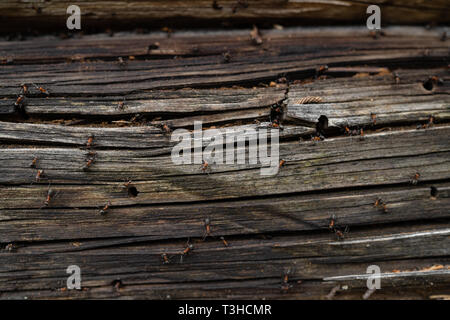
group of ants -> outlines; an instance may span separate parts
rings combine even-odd
[[[329,218],[328,229],[336,235],[339,240],[343,240],[349,231],[349,226],[341,226],[337,224],[335,214]],[[88,171],[96,160],[96,152],[92,150],[94,143],[94,136],[90,135],[87,140],[85,147],[88,151],[86,155],[85,163],[83,170]],[[281,124],[283,113],[283,105],[276,104],[271,107],[270,120],[271,126],[275,128],[283,129]],[[310,138],[313,142],[325,140],[325,132],[328,127],[328,120],[326,116],[320,116],[316,125],[316,134]],[[29,91],[28,85],[24,84],[18,97],[14,105],[17,113],[26,115],[24,107],[25,96]],[[36,156],[31,160],[30,167],[37,170],[35,178],[35,182],[39,182],[45,175],[44,170],[38,168],[39,158]],[[51,188],[49,186],[45,200],[41,209],[49,206],[52,199],[60,193]],[[132,181],[129,180],[120,186],[127,191],[129,196],[137,196],[138,192],[136,188],[132,186]],[[186,246],[179,254],[181,264],[185,257],[193,251],[194,247],[188,239]],[[364,139],[363,129],[350,129],[347,125],[342,129],[346,135],[357,135]],[[389,212],[386,202],[382,198],[377,198],[372,206],[380,209],[385,213]],[[203,241],[206,237],[211,236],[211,222],[209,218],[204,219],[204,229]],[[282,284],[282,290],[287,290],[290,286],[288,282],[289,271],[284,274]],[[173,257],[165,253],[161,253],[162,264],[170,264]],[[99,215],[106,215],[112,204],[108,201],[99,211]],[[210,167],[207,161],[203,160],[201,168],[202,172],[209,173]],[[32,84],[42,95],[49,96],[48,91],[42,87]],[[411,184],[416,185],[420,177],[420,173],[416,172],[410,181]],[[314,103],[318,97],[305,97],[302,103]],[[420,127],[425,128],[433,125],[434,118],[431,115],[428,122]],[[163,123],[161,130],[167,133],[171,131],[171,127]],[[371,113],[372,125],[376,125],[376,114]],[[220,238],[226,248],[229,244],[222,235]],[[280,169],[285,164],[285,160],[281,159],[279,165]],[[123,109],[123,101],[118,107]]]

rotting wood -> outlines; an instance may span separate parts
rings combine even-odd
[[[84,287],[88,291],[107,286],[115,279],[120,278],[124,286],[128,286],[132,294],[138,294],[131,289],[136,285],[153,286],[156,292],[185,284],[198,285],[197,289],[217,289],[223,286],[235,286],[234,281],[260,280],[262,287],[267,286],[280,290],[281,278],[288,267],[291,271],[291,280],[293,285],[299,280],[303,282],[322,280],[326,283],[339,280],[351,288],[365,288],[362,284],[347,275],[364,273],[367,265],[376,260],[383,272],[394,273],[390,281],[383,283],[388,287],[395,286],[416,287],[428,282],[439,280],[440,285],[448,286],[449,259],[440,257],[448,253],[445,244],[448,239],[448,230],[433,226],[430,233],[423,227],[406,234],[393,234],[391,229],[385,236],[382,230],[372,231],[378,233],[373,246],[367,246],[368,241],[372,244],[371,237],[356,235],[356,242],[361,241],[360,246],[352,246],[351,251],[343,253],[345,242],[330,242],[304,237],[303,241],[296,237],[277,237],[272,239],[246,242],[238,241],[233,242],[233,246],[226,248],[219,242],[194,243],[196,254],[188,257],[182,265],[177,259],[182,249],[182,242],[178,246],[157,244],[154,249],[143,245],[120,248],[50,254],[25,254],[18,252],[1,254],[0,259],[9,262],[1,264],[0,274],[6,278],[0,281],[3,285],[5,294],[15,294],[29,290],[35,290],[44,295],[46,290],[57,290],[63,287],[64,267],[71,261],[83,267],[85,271]],[[172,263],[163,266],[160,256],[161,252],[166,252],[172,257]],[[353,261],[341,261],[349,252],[355,257]],[[43,267],[37,269],[32,267],[23,261],[32,261]],[[404,273],[411,273],[411,267],[416,271],[415,277],[404,277]],[[417,252],[417,242],[421,243],[423,250]],[[95,272],[98,268],[109,271],[99,274]],[[183,273],[186,263],[189,267],[190,273]],[[412,260],[398,259],[398,258],[416,257]],[[388,251],[386,246],[396,248]],[[428,269],[437,269],[433,272],[427,272]],[[217,272],[219,263],[221,272]],[[49,264],[53,268],[44,268]],[[405,270],[396,274],[397,270]],[[231,254],[224,254],[227,250]],[[260,264],[263,257],[264,264]]]
[[[305,123],[315,123],[321,115],[327,116],[330,126],[342,127],[347,126],[362,126],[381,125],[422,121],[427,120],[431,115],[441,121],[447,121],[450,116],[450,90],[448,74],[447,70],[440,69],[436,70],[418,70],[410,71],[404,70],[396,71],[402,81],[397,84],[391,74],[385,75],[347,78],[327,79],[310,84],[296,85],[291,85],[288,97],[287,118],[291,118],[301,120]],[[431,74],[444,79],[442,85],[435,85],[430,91],[424,88],[423,83],[427,81]],[[324,101],[314,104],[298,104],[298,100],[306,96],[319,96]]]
[[[378,224],[386,224],[394,222],[448,218],[449,194],[449,184],[432,183],[439,193],[435,201],[430,197],[430,185],[418,187],[381,188],[362,191],[329,193],[324,195],[302,195],[254,200],[250,202],[246,200],[238,200],[231,202],[216,202],[192,205],[186,204],[171,204],[141,207],[141,206],[112,207],[106,216],[99,216],[99,208],[104,204],[101,200],[93,199],[92,208],[44,208],[35,212],[30,216],[30,209],[4,209],[1,214],[0,221],[10,226],[0,234],[0,242],[5,243],[38,239],[42,241],[49,240],[83,239],[98,237],[110,237],[145,236],[149,240],[177,238],[200,237],[204,234],[203,218],[210,217],[212,233],[215,238],[219,235],[245,235],[272,232],[286,232],[316,230],[327,231],[331,215],[335,214],[337,224],[351,227]],[[373,205],[378,197],[387,203],[388,214]],[[331,239],[336,237],[330,233]]]
[[[84,28],[91,29],[97,27],[105,28],[138,27],[163,27],[168,24],[177,26],[196,25],[202,26],[239,24],[260,23],[302,24],[359,23],[367,16],[366,11],[368,6],[375,4],[380,6],[383,13],[383,24],[420,24],[433,22],[437,23],[448,22],[448,18],[445,13],[450,10],[449,3],[443,0],[419,1],[394,0],[387,3],[381,0],[347,1],[340,2],[329,0],[315,1],[253,0],[245,1],[245,6],[234,0],[218,0],[220,10],[213,8],[213,0],[179,1],[171,1],[163,4],[159,1],[100,1],[82,1],[78,3],[82,13]],[[27,26],[39,30],[47,30],[51,28],[64,27],[67,17],[66,8],[73,3],[69,1],[48,1],[36,3],[30,3],[17,0],[2,1],[0,6],[1,18],[0,30],[24,30],[24,20]]]
[[[311,191],[328,190],[336,188],[372,186],[401,183],[409,183],[416,173],[420,172],[420,182],[449,178],[449,160],[448,127],[435,128],[424,130],[412,130],[404,132],[386,132],[368,135],[362,140],[358,137],[336,138],[318,142],[289,142],[280,144],[280,158],[288,161],[275,177],[260,175],[259,164],[248,167],[244,165],[213,165],[211,174],[206,175],[198,168],[199,164],[183,165],[174,165],[170,156],[136,160],[133,166],[128,166],[128,172],[120,163],[129,163],[129,153],[125,158],[104,162],[108,154],[99,154],[97,162],[89,172],[84,172],[81,167],[82,162],[78,165],[55,166],[55,160],[43,163],[47,177],[40,185],[5,187],[3,193],[5,197],[0,204],[1,208],[39,208],[42,204],[42,192],[46,193],[48,182],[60,184],[79,180],[90,181],[98,185],[60,185],[61,195],[55,202],[55,206],[96,206],[109,200],[115,205],[162,203],[222,199]],[[131,198],[118,187],[117,182],[129,178],[136,180],[135,186],[140,192],[139,197]],[[21,175],[22,183],[33,182],[33,170],[27,167],[31,158],[22,162],[23,167],[13,171]],[[12,170],[4,170],[9,183],[20,180],[17,176],[9,178]],[[69,154],[77,154],[81,158],[87,151],[71,150]],[[65,154],[60,161],[71,162]],[[12,153],[11,148],[2,153],[7,156]],[[23,155],[23,151],[18,151],[13,158]]]
[[[385,274],[395,273],[369,299],[428,298],[445,295],[450,288],[447,271],[449,264],[449,148],[448,45],[439,39],[443,28],[400,27],[386,28],[384,36],[374,39],[365,28],[326,28],[270,30],[259,28],[263,43],[257,47],[250,42],[250,31],[176,32],[169,38],[163,33],[85,36],[68,40],[41,37],[19,42],[1,42],[0,92],[6,98],[0,101],[0,185],[0,298],[157,298],[247,298],[325,299],[333,287],[340,286],[333,299],[361,299],[366,290],[365,281],[348,279],[349,275],[363,275],[368,265],[377,264]],[[212,165],[207,175],[198,164],[178,166],[172,164],[170,134],[162,129],[163,125],[191,130],[194,120],[202,120],[208,129],[268,129],[272,104],[284,109],[287,102],[287,116],[280,131],[280,158],[286,161],[277,176],[261,177],[258,165]],[[326,131],[325,141],[311,141],[319,114],[328,116],[331,127],[345,124],[364,127],[365,136],[345,136],[337,130]],[[51,92],[46,97],[32,87],[26,96],[28,120],[13,115],[13,105],[23,82],[35,83]],[[82,267],[83,291],[65,291],[67,265],[76,263]],[[314,93],[323,97],[324,102],[309,107],[317,109],[292,113],[292,100]],[[337,228],[351,227],[341,240],[329,228],[333,214]],[[179,263],[188,238],[195,248]],[[85,171],[88,151],[95,152],[95,162]],[[206,217],[210,220],[210,234],[203,241]],[[55,193],[48,206],[43,206],[50,187]],[[426,81],[432,75],[441,78],[431,88]],[[138,195],[127,192],[126,182],[130,180]],[[36,170],[45,170],[40,182],[35,182]],[[423,126],[431,114],[437,123]],[[162,254],[167,253],[171,263],[163,265]],[[95,136],[89,151],[86,144],[89,136]],[[283,275],[290,269],[286,291]],[[99,212],[107,203],[110,207],[103,216]],[[34,157],[38,157],[35,168],[29,166]],[[223,52],[228,52],[230,60],[225,61]],[[417,185],[411,182],[418,173]]]

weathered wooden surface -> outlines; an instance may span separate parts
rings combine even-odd
[[[398,0],[386,2],[382,0],[346,1],[319,0],[315,1],[281,0],[218,0],[216,10],[213,6],[213,0],[177,1],[110,1],[102,0],[92,1],[84,0],[76,3],[81,9],[84,29],[101,26],[110,28],[129,27],[149,27],[173,25],[199,25],[211,27],[221,25],[259,23],[303,24],[358,23],[363,24],[367,15],[366,10],[369,5],[379,5],[382,11],[383,23],[396,24],[442,23],[449,22],[448,13],[450,7],[447,1],[443,0],[414,1]],[[66,0],[29,1],[11,0],[4,0],[0,5],[0,27],[4,30],[10,28],[21,30],[32,27],[39,29],[54,27],[65,28],[65,21],[68,16],[65,9],[74,3]],[[28,21],[26,26],[22,25],[24,20]]]
[[[340,286],[333,299],[361,299],[366,290],[366,268],[376,264],[382,269],[382,288],[371,295],[370,299],[416,299],[440,297],[450,292],[449,230],[450,194],[450,87],[448,41],[439,40],[440,29],[387,28],[386,35],[374,40],[365,29],[343,27],[331,29],[289,29],[263,32],[263,46],[252,45],[247,31],[174,33],[168,40],[162,34],[109,36],[100,35],[64,40],[48,37],[19,42],[0,41],[0,57],[8,59],[0,69],[0,211],[0,299],[29,298],[151,298],[155,299],[234,298],[325,299],[332,289]],[[174,143],[161,125],[193,130],[194,121],[203,120],[205,132],[209,129],[265,129],[270,126],[273,105],[284,111],[280,141],[280,159],[287,161],[276,176],[260,176],[260,165],[212,165],[208,175],[197,165],[174,165],[169,157]],[[66,267],[75,264],[81,266],[83,291],[65,290]],[[327,116],[330,126],[324,129],[325,141],[311,141],[319,116]],[[14,104],[23,82],[29,84],[23,116],[17,113]],[[86,142],[92,134],[97,161],[86,171]],[[339,228],[350,227],[343,240],[329,230],[330,218],[334,213]],[[58,193],[48,206],[43,207],[49,186]],[[319,95],[321,103],[298,104],[299,99]],[[195,246],[192,252],[179,261],[188,239]],[[130,179],[138,194],[134,197],[122,185]],[[205,238],[205,217],[210,219],[211,235]],[[98,212],[109,201],[112,206],[104,217]],[[289,273],[289,289],[282,289],[284,273]],[[49,96],[39,93],[32,83],[49,90]],[[149,44],[160,42],[158,50],[147,52]],[[45,170],[41,181],[35,179],[38,168]],[[358,132],[355,136],[345,134],[345,126]],[[163,265],[162,254],[167,253],[171,263]],[[37,168],[29,168],[34,157],[38,157]],[[421,173],[417,184],[410,183],[416,173]],[[381,198],[387,209],[373,204]],[[440,79],[430,86],[427,81],[434,76]],[[231,61],[224,61],[224,52],[231,53]],[[123,66],[117,62],[119,55],[127,61]],[[318,67],[328,64],[328,69],[319,73]]]

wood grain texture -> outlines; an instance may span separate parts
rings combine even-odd
[[[314,124],[321,115],[327,116],[330,126],[342,127],[349,126],[358,126],[383,125],[397,123],[417,122],[417,120],[426,121],[431,115],[440,121],[446,121],[450,116],[450,91],[448,71],[443,69],[429,70],[400,70],[395,73],[400,79],[398,84],[392,74],[371,76],[364,74],[350,78],[328,79],[311,84],[297,85],[291,85],[288,96],[287,117]],[[442,85],[435,84],[430,91],[423,87],[431,75],[439,77],[443,80]],[[322,102],[313,104],[298,104],[298,100],[306,96],[318,96],[322,98]],[[374,120],[371,115],[375,115]]]
[[[62,40],[50,35],[21,41],[0,41],[0,150],[0,299],[328,299],[361,299],[366,292],[367,266],[378,265],[382,272],[382,289],[373,293],[369,299],[434,299],[450,292],[450,260],[450,156],[448,41],[439,40],[443,28],[391,27],[375,40],[365,28],[349,27],[261,30],[263,45],[252,45],[248,30],[174,32],[169,39],[165,33],[91,35]],[[175,165],[170,157],[175,142],[162,125],[194,134],[194,121],[203,121],[203,134],[234,129],[234,137],[250,129],[260,133],[269,128],[280,133],[280,159],[286,160],[276,176],[261,176],[261,164],[211,164],[208,173],[203,172],[199,164]],[[82,272],[82,290],[65,290],[68,265],[80,265]],[[23,115],[17,112],[14,104],[23,82],[29,84]],[[251,2],[249,7],[234,14],[265,14],[263,6],[271,1]],[[442,12],[446,4],[432,0],[421,5],[422,17],[434,10]],[[317,139],[318,117],[327,116],[330,127],[323,129],[324,140]],[[295,103],[306,96],[319,96],[323,101],[313,104]],[[364,128],[364,135],[347,136],[341,128]],[[332,2],[289,3],[285,6],[325,6]],[[85,170],[89,150],[97,154],[94,163]],[[330,227],[331,218],[344,235],[341,239]],[[56,193],[47,206],[43,205],[50,188]],[[49,96],[41,95],[33,84],[47,88]],[[282,121],[280,130],[271,123],[278,115]],[[188,241],[195,247],[181,259]],[[123,185],[129,179],[138,196]],[[85,147],[89,136],[94,136],[92,148]],[[107,203],[111,204],[105,215],[98,213]],[[45,170],[41,179],[36,181],[37,170]],[[206,235],[206,219],[210,219],[210,234]],[[159,47],[148,50],[148,46],[159,41]],[[223,1],[223,14],[231,3]],[[432,86],[427,83],[432,75],[436,77]],[[164,252],[171,262],[163,264]],[[222,54],[229,52],[231,60],[227,61]],[[361,7],[366,3],[345,2]],[[50,1],[57,7],[67,3]],[[36,169],[29,165],[37,157]],[[435,123],[426,124],[432,114]],[[395,5],[407,7],[403,0]],[[421,174],[413,185],[415,173]],[[278,14],[289,14],[281,8]]]
[[[179,1],[88,1],[77,1],[81,9],[83,21],[83,27],[88,29],[97,26],[115,28],[135,26],[145,27],[164,26],[168,24],[183,25],[205,25],[210,27],[215,25],[246,24],[254,22],[301,24],[310,23],[319,24],[342,23],[363,23],[368,16],[365,11],[369,5],[375,4],[381,7],[383,18],[383,23],[394,24],[420,24],[433,22],[442,23],[448,22],[448,17],[445,13],[449,10],[449,4],[445,0],[422,1],[414,1],[398,0],[388,2],[380,0],[362,1],[323,1],[269,0],[259,1],[253,0],[241,1],[242,6],[235,0],[224,0],[218,1],[219,9],[213,9],[213,0]],[[66,12],[67,7],[73,3],[69,1],[53,0],[36,3],[24,2],[17,0],[8,0],[2,2],[0,7],[1,13],[2,28],[12,27],[19,30],[24,30],[23,22],[30,26],[40,29],[51,28],[65,28]]]

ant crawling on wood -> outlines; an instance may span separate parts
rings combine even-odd
[[[166,253],[162,253],[161,256],[163,263],[164,264],[170,264],[171,262],[171,258],[173,257],[169,257]]]
[[[328,225],[328,229],[336,234],[339,240],[343,240],[345,236],[343,235],[349,232],[349,227],[347,226],[346,225],[344,229],[343,232],[341,228],[337,226],[336,221],[337,220],[335,215],[334,214],[330,217]]]
[[[111,203],[109,200],[104,206],[101,210],[100,208],[99,214],[101,215],[105,215],[109,210],[111,205]]]
[[[285,165],[286,161],[287,160],[281,159],[279,163],[279,169],[280,169]]]
[[[125,110],[125,99],[122,99],[124,100],[118,102],[117,108],[120,112],[121,111]]]
[[[377,121],[376,114],[374,113],[372,113],[370,114],[372,125],[375,126]]]
[[[430,115],[428,119],[428,122],[422,125],[418,125],[417,128],[418,129],[423,129],[421,128],[426,129],[432,127],[434,125],[435,119],[433,115]]]
[[[289,284],[289,275],[290,275],[292,271],[291,268],[289,268],[284,272],[282,280],[281,290],[286,292],[287,291],[293,286]]]
[[[9,252],[13,252],[16,251],[17,247],[14,243],[10,243],[5,246],[5,250]]]
[[[172,131],[172,129],[169,124],[165,123],[163,123],[159,125],[160,129],[166,134],[169,135]]]
[[[222,54],[223,60],[225,63],[229,63],[230,62],[232,57],[231,56],[230,52],[228,51],[226,52],[225,52]]]
[[[48,91],[48,90],[41,86],[35,85],[37,84],[32,83],[33,86],[42,94],[48,96],[50,95]]]
[[[203,240],[205,240],[207,236],[211,236],[211,232],[210,219],[208,218],[207,217],[204,221],[205,229],[205,233],[203,237]]]
[[[138,197],[136,196],[140,193],[139,192],[136,187],[132,185],[132,181],[131,179],[127,179],[129,180],[125,182],[121,185],[121,188],[127,190],[128,196],[133,197]]]
[[[19,95],[16,100],[14,104],[14,108],[16,113],[17,113],[24,118],[28,118],[25,109],[25,96],[23,95]]]
[[[225,247],[228,247],[229,245],[229,244],[222,235],[220,238],[222,241]]]
[[[93,145],[94,136],[92,135],[91,134],[88,138],[86,145],[86,149],[87,147],[88,149],[92,147]]]
[[[50,188],[50,183],[48,189],[47,193],[46,198],[43,205],[40,209],[44,208],[49,206],[51,201],[60,193],[59,191],[57,192]]]
[[[345,135],[350,136],[359,136],[361,141],[365,139],[364,132],[363,128],[357,129],[351,129],[347,126],[345,126],[343,130],[344,130]]]
[[[36,168],[37,164],[38,158],[36,155],[31,162],[29,166],[31,167],[29,168]]]
[[[41,169],[37,170],[37,171],[34,182],[36,182],[36,183],[41,181],[41,179],[45,177],[45,174],[43,169]],[[33,185],[33,182],[32,183]]]
[[[84,167],[83,168],[84,171],[88,171],[94,162],[95,162],[96,158],[96,152],[89,152],[87,156],[86,163]]]
[[[193,252],[194,247],[193,245],[189,243],[189,239],[188,239],[186,247],[182,252],[180,256],[180,263],[184,262],[183,261],[183,257],[187,256],[192,250]]]
[[[312,135],[311,137],[311,141],[316,142],[314,143],[325,140],[325,137],[323,135],[319,134],[318,135],[316,134],[317,135]]]
[[[211,173],[211,168],[208,162],[209,161],[207,161],[203,159],[202,162],[202,164],[200,168],[201,169],[203,173],[207,173],[209,175],[210,171]]]
[[[416,172],[414,176],[413,176],[411,180],[410,178],[410,184],[415,185],[417,185],[420,177],[420,173],[418,172]]]
[[[387,205],[386,204],[381,198],[377,198],[374,204],[374,207],[380,207],[382,208],[384,213],[388,213]]]
[[[122,67],[126,66],[127,62],[125,61],[124,60],[122,57],[118,57],[117,61],[118,61],[119,66]]]

